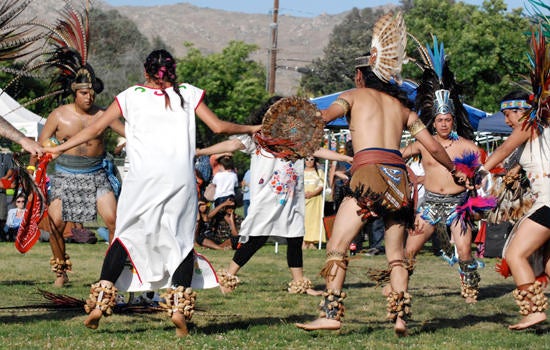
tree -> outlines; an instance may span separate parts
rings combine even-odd
[[[354,7],[341,24],[335,26],[331,34],[329,42],[327,46],[324,50],[324,57],[319,59],[314,60],[312,65],[308,66],[310,73],[304,74],[300,84],[300,90],[307,95],[315,96],[332,93],[354,87],[354,59],[365,54],[370,48],[370,44],[372,36],[372,28],[377,19],[384,13],[380,10],[375,10],[368,8],[361,10]]]
[[[239,41],[231,41],[222,52],[205,56],[190,43],[184,43],[188,49],[187,55],[179,60],[177,70],[179,79],[206,90],[206,102],[210,109],[222,119],[242,124],[247,122],[249,114],[267,100],[268,94],[265,89],[266,80],[263,66],[249,58],[250,54],[258,49],[257,46]],[[197,125],[197,146],[202,147],[207,146],[223,140],[226,136],[213,134],[199,119]],[[238,151],[234,156],[236,167],[241,175],[249,168],[249,158]]]
[[[93,8],[90,12],[90,49],[89,60],[94,68],[96,75],[104,81],[105,89],[97,98],[96,103],[105,106],[110,104],[117,93],[136,83],[143,81],[143,61],[152,48],[149,41],[139,30],[135,23],[119,14],[116,10],[103,11],[97,8]]]
[[[408,31],[424,43],[432,42],[431,35],[435,35],[445,44],[445,51],[448,56],[451,68],[456,78],[464,86],[463,98],[466,103],[487,111],[494,111],[500,98],[511,90],[517,88],[517,84],[528,73],[527,48],[527,38],[525,34],[529,29],[529,20],[518,11],[508,13],[503,0],[486,0],[480,8],[460,2],[431,0],[417,0],[405,16]],[[408,66],[406,73],[412,72]],[[419,72],[412,76],[418,76]]]
[[[238,41],[231,41],[221,53],[215,53],[204,57],[201,52],[189,43],[184,44],[189,48],[186,56],[179,60],[177,71],[180,79],[193,85],[197,86],[206,91],[206,100],[210,109],[221,118],[238,123],[246,123],[249,113],[266,100],[268,95],[265,89],[265,77],[264,68],[258,63],[249,58],[250,54],[258,48],[254,45]],[[221,138],[214,136],[207,127],[200,122],[198,130],[197,143],[207,145],[217,142]]]
[[[503,95],[515,88],[528,72],[528,61],[526,55],[528,47],[525,33],[529,31],[529,20],[518,10],[506,13],[506,7],[503,0],[486,0],[481,7],[466,4],[452,0],[402,0],[400,10],[404,11],[406,25],[409,33],[413,35],[423,44],[432,42],[432,35],[436,35],[439,41],[444,42],[446,52],[457,81],[463,85],[463,99],[467,103],[481,109],[492,111],[497,108],[497,103]],[[362,55],[369,50],[373,25],[383,12],[367,8],[362,10],[353,9],[340,25],[335,26],[328,44],[324,51],[324,57],[316,60],[309,68],[313,71],[303,77],[300,86],[303,93],[310,95],[328,94],[354,87],[353,80],[354,58]],[[419,79],[421,75],[420,69],[414,64],[403,65],[403,78]],[[417,58],[416,44],[410,39],[407,51],[410,57]]]

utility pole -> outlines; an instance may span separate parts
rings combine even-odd
[[[274,0],[273,17],[273,21],[270,26],[271,32],[271,45],[269,59],[269,63],[268,84],[268,89],[269,94],[274,94],[275,90],[276,72],[277,50],[277,44],[278,22],[277,24],[278,18],[279,2],[278,0]]]

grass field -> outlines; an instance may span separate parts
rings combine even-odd
[[[550,349],[549,322],[544,323],[535,329],[519,332],[508,331],[506,326],[518,319],[519,315],[510,293],[514,286],[511,280],[505,280],[494,271],[495,259],[486,259],[486,268],[481,271],[482,280],[479,301],[476,305],[466,305],[460,296],[458,274],[455,267],[451,267],[426,251],[419,256],[417,267],[411,279],[410,290],[413,297],[413,315],[409,323],[409,338],[395,338],[391,325],[385,319],[385,302],[380,289],[367,279],[364,267],[384,267],[385,256],[366,257],[359,255],[351,261],[345,287],[348,297],[345,301],[346,311],[343,328],[337,332],[316,331],[309,333],[296,328],[293,324],[314,319],[317,314],[316,308],[320,298],[303,295],[291,295],[284,291],[290,275],[286,266],[286,246],[281,246],[277,255],[272,245],[265,245],[241,271],[240,277],[243,282],[234,293],[224,296],[216,289],[198,291],[197,310],[190,326],[190,337],[176,340],[171,322],[163,313],[116,314],[108,318],[103,318],[99,330],[93,331],[81,325],[86,315],[82,309],[65,310],[40,306],[46,302],[37,292],[38,288],[83,299],[87,297],[90,284],[98,278],[103,256],[107,246],[101,242],[94,245],[68,244],[74,272],[70,274],[71,284],[60,290],[52,287],[54,274],[49,271],[50,250],[48,243],[39,243],[28,253],[22,256],[10,243],[0,243],[0,257],[2,264],[0,279],[0,349],[299,349]],[[308,250],[304,252],[305,272],[318,288],[323,288],[323,282],[318,273],[324,262],[324,251]],[[225,267],[232,257],[232,252],[201,250],[216,268]]]

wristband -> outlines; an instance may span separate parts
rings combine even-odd
[[[36,167],[32,165],[28,165],[26,168],[27,170],[36,171]]]

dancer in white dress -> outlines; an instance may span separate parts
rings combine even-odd
[[[547,43],[542,31],[537,30],[531,37],[531,53],[530,60],[532,64],[531,83],[534,92],[527,101],[515,99],[501,101],[501,109],[508,118],[517,110],[525,108],[521,126],[515,127],[507,140],[492,153],[477,174],[485,175],[516,150],[520,155],[519,163],[525,172],[536,198],[532,207],[515,225],[505,246],[503,254],[517,288],[513,292],[514,299],[519,307],[522,318],[518,323],[508,326],[512,330],[521,330],[543,322],[547,319],[548,300],[543,291],[543,284],[537,277],[547,281],[550,271],[550,261],[548,257],[550,250],[550,85],[550,60]]]
[[[266,150],[257,145],[250,135],[240,135],[231,139],[197,151],[197,155],[203,155],[240,150],[251,155],[250,176],[250,205],[247,216],[241,225],[239,245],[227,270],[223,270],[218,273],[222,292],[227,293],[233,291],[239,281],[236,274],[266,242],[270,236],[286,238],[287,242],[287,264],[293,277],[288,289],[290,293],[317,295],[321,293],[314,290],[311,281],[303,276],[303,268],[302,245],[305,232],[304,221],[305,203],[304,182],[304,163],[302,158],[292,162],[277,158]],[[322,148],[315,152],[315,156],[332,160],[351,162],[353,158]],[[282,97],[274,96],[259,110],[251,116],[250,124],[256,125],[262,123],[262,119],[271,105]]]
[[[183,304],[187,300],[194,304],[195,294],[190,288],[193,269],[193,243],[195,220],[197,213],[197,196],[193,162],[195,151],[195,114],[215,133],[252,133],[259,128],[222,121],[203,103],[204,91],[188,84],[177,84],[175,59],[165,50],[156,50],[148,56],[144,65],[146,81],[144,85],[133,86],[119,94],[104,114],[92,124],[58,147],[45,150],[57,153],[85,142],[104,129],[114,120],[124,116],[127,155],[130,166],[119,201],[115,238],[106,255],[99,282],[92,286],[86,309],[90,314],[85,322],[86,327],[96,329],[102,315],[110,315],[116,295],[114,284],[121,274],[128,257],[145,290],[171,287],[165,296],[166,304],[179,337],[187,334],[186,321],[190,320],[193,310]]]

